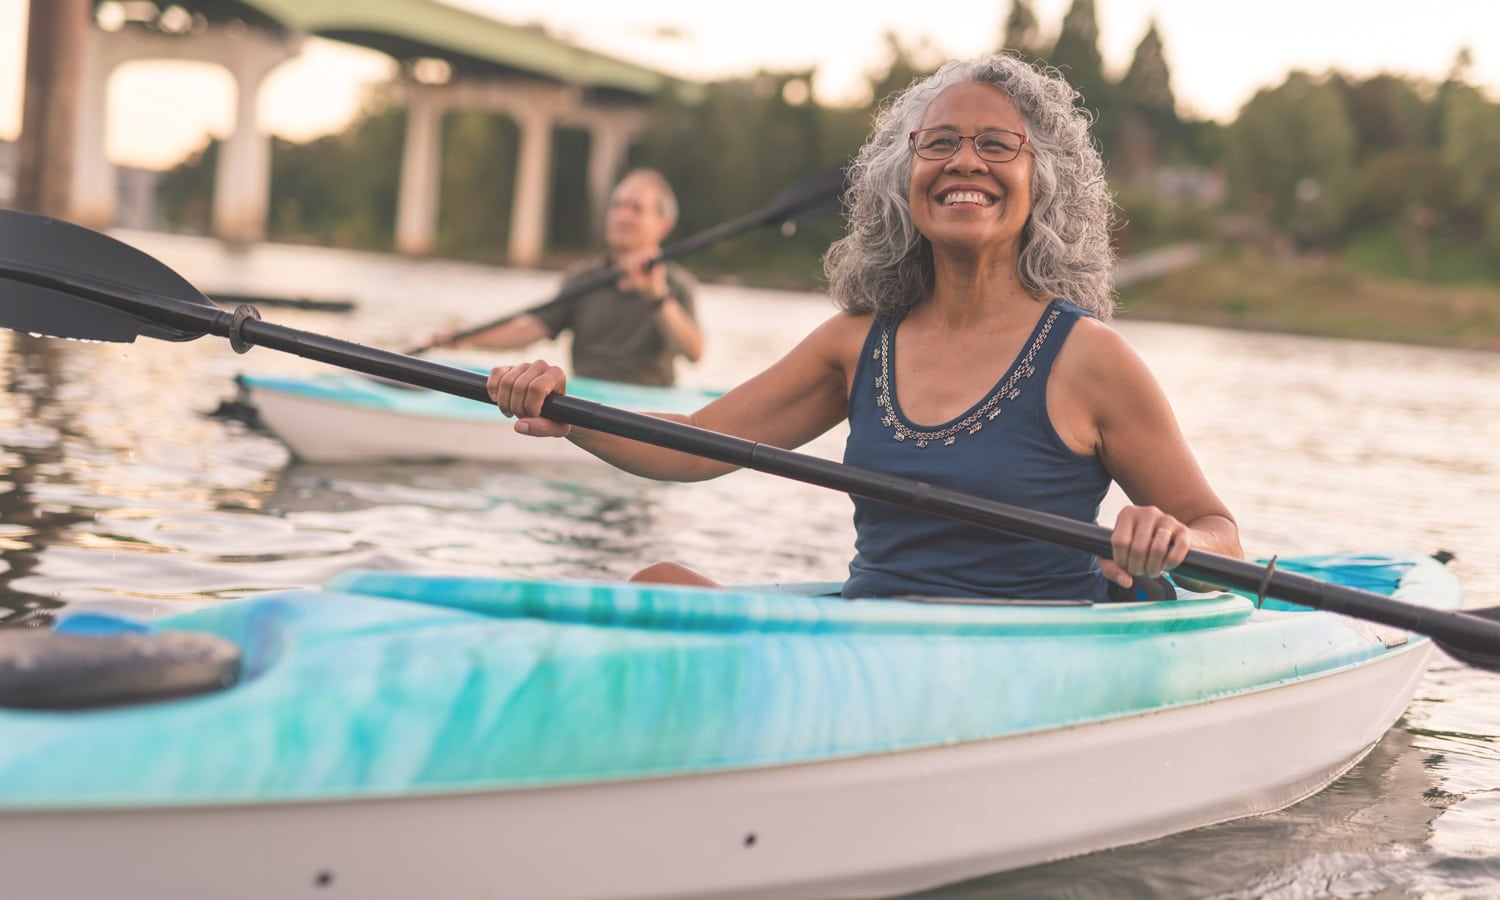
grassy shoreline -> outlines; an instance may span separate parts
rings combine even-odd
[[[1437,285],[1352,271],[1334,259],[1271,260],[1258,254],[1208,254],[1198,263],[1120,290],[1120,318],[1152,320],[1314,336],[1361,339],[1500,352],[1500,286],[1477,284],[1459,286]]]

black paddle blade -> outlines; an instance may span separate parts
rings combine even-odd
[[[1465,664],[1492,672],[1500,673],[1500,647],[1495,647],[1493,652],[1463,647],[1457,647],[1447,641],[1434,639],[1439,648],[1455,659]],[[1461,615],[1494,622],[1500,622],[1500,607],[1490,607],[1482,609],[1463,610]]]
[[[241,669],[241,652],[236,644],[210,634],[184,632],[80,634],[26,629],[0,633],[0,707],[39,710],[81,710],[174,699],[226,688],[238,681]]]
[[[170,268],[139,250],[100,233],[64,221],[18,210],[0,210],[0,327],[33,334],[93,341],[132,342],[138,336],[184,342],[201,336],[207,332],[184,330],[80,299],[91,291],[141,291],[214,307],[205,296]]]

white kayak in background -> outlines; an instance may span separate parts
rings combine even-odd
[[[495,462],[574,462],[595,459],[566,441],[539,440],[514,433],[510,421],[493,406],[445,393],[411,387],[351,373],[334,372],[305,377],[238,375],[240,418],[252,409],[258,425],[283,442],[297,460],[313,463],[359,463],[389,461],[473,460]],[[705,388],[644,386],[573,376],[568,380],[569,395],[638,412],[690,413],[723,393]]]

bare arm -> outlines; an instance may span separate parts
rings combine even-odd
[[[703,356],[704,342],[702,332],[695,320],[674,296],[668,295],[657,312],[658,320],[662,324],[666,338],[674,346],[690,361],[697,362]]]
[[[1082,320],[1075,329],[1076,339],[1064,345],[1056,370],[1061,377],[1048,390],[1048,405],[1061,437],[1078,452],[1095,452],[1133,504],[1120,512],[1114,531],[1114,565],[1105,565],[1107,575],[1126,584],[1121,574],[1154,575],[1179,565],[1190,549],[1199,549],[1242,558],[1237,526],[1230,511],[1210,486],[1181,431],[1164,391],[1139,356],[1117,332],[1093,320]]]
[[[460,340],[448,341],[449,345],[456,348],[467,347],[496,350],[519,349],[551,336],[546,325],[537,316],[523,312],[487,330]]]
[[[783,448],[797,447],[823,433],[845,418],[849,372],[869,320],[840,314],[830,318],[772,366],[688,416],[657,414],[663,418]],[[735,466],[541,418],[539,412],[546,395],[564,390],[566,380],[558,367],[539,361],[525,365],[493,369],[487,387],[503,413],[517,416],[516,431],[536,436],[565,436],[589,452],[628,472],[660,480],[699,481],[734,471]]]

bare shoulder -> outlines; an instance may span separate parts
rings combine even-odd
[[[1092,392],[1107,391],[1121,388],[1130,389],[1134,381],[1143,376],[1149,379],[1150,374],[1140,356],[1124,337],[1112,327],[1091,317],[1082,317],[1075,325],[1060,352],[1055,365],[1058,375],[1079,387],[1086,387]]]
[[[1083,316],[1075,325],[1063,352],[1076,351],[1068,355],[1084,357],[1078,361],[1082,363],[1107,364],[1125,358],[1138,359],[1138,355],[1122,335],[1111,326],[1092,317]]]
[[[856,314],[838,312],[826,319],[809,333],[799,346],[799,350],[804,350],[825,360],[842,370],[852,371],[873,320],[873,314]]]
[[[1140,355],[1116,329],[1093,318],[1083,318],[1078,321],[1055,361],[1054,373],[1068,402],[1087,412],[1087,417],[1097,424],[1103,424],[1120,415],[1137,415],[1165,403],[1160,384]]]
[[[863,342],[874,318],[874,313],[857,314],[846,312],[836,312],[813,330],[812,334],[840,342],[855,339]]]

